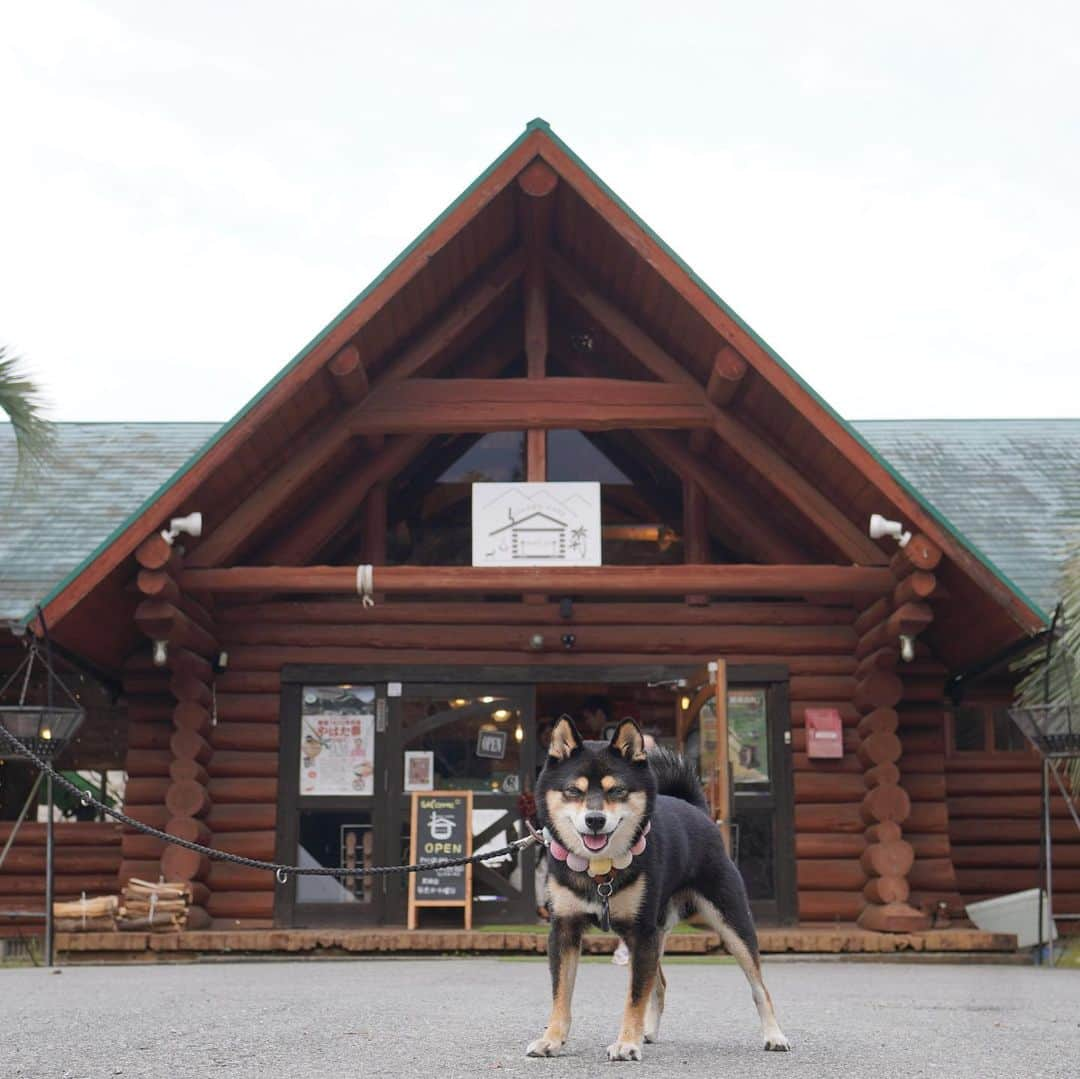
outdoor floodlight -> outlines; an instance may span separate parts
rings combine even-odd
[[[903,547],[910,541],[912,534],[905,530],[901,522],[889,520],[879,514],[873,514],[870,519],[869,528],[869,534],[872,539],[879,539],[889,535],[896,540],[899,546]]]

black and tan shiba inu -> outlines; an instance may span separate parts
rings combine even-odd
[[[765,1050],[788,1050],[761,976],[756,934],[742,877],[728,857],[696,776],[684,760],[662,749],[646,750],[643,734],[633,720],[622,720],[610,742],[584,742],[570,718],[562,716],[552,734],[548,758],[537,783],[536,803],[548,846],[549,957],[553,989],[553,1007],[546,1031],[527,1047],[528,1056],[554,1056],[563,1048],[571,1025],[571,1002],[582,937],[587,922],[606,922],[625,939],[631,951],[629,992],[618,1037],[606,1050],[610,1060],[641,1060],[642,1043],[655,1041],[664,1005],[666,981],[660,966],[667,934],[689,911],[698,910],[717,932],[746,975],[761,1020]]]

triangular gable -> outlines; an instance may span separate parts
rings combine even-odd
[[[534,120],[508,149],[221,430],[50,594],[44,603],[47,620],[54,626],[101,581],[133,553],[137,545],[171,516],[191,508],[187,503],[202,483],[238,449],[250,435],[337,353],[395,293],[422,272],[428,260],[499,196],[533,159],[540,156],[564,182],[677,291],[678,296],[749,361],[757,373],[806,417],[836,451],[880,489],[906,515],[908,525],[926,533],[980,588],[994,598],[1024,631],[1032,633],[1048,621],[1046,615],[976,549],[823,400],[612,191],[540,120]]]

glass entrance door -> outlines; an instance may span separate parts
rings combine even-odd
[[[389,790],[402,792],[391,802],[388,830],[395,838],[395,856],[401,865],[410,861],[409,828],[412,791],[467,790],[473,791],[473,853],[499,848],[518,838],[518,800],[523,791],[532,789],[536,768],[535,733],[532,686],[518,686],[404,683],[400,697],[388,699],[391,737]],[[473,918],[479,922],[520,922],[536,918],[535,852],[531,849],[498,862],[473,864]],[[394,877],[387,885],[388,921],[405,922],[407,881]]]
[[[794,858],[793,801],[789,737],[789,716],[786,674],[772,669],[728,667],[727,682],[728,767],[730,808],[713,806],[717,817],[730,813],[731,854],[745,881],[755,919],[776,924],[793,923],[796,917]],[[696,761],[708,791],[710,778],[715,775],[716,731],[716,694],[700,692],[693,701],[697,712],[688,719],[685,755]]]
[[[307,684],[289,686],[284,692],[280,783],[285,789],[279,794],[278,861],[305,867],[355,866],[358,870],[387,862],[386,713],[385,684]],[[316,876],[291,877],[279,890],[275,916],[278,924],[297,926],[345,926],[375,924],[385,919],[386,895],[381,878],[359,876],[339,878]]]

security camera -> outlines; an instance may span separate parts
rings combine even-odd
[[[901,547],[905,546],[911,538],[912,533],[905,531],[902,522],[889,520],[879,514],[873,514],[870,519],[869,528],[869,534],[872,539],[878,539],[888,536],[894,538]]]
[[[169,528],[160,534],[171,546],[180,534],[186,534],[198,539],[202,532],[202,513],[194,512],[184,517],[177,517],[170,520]]]
[[[562,635],[561,640],[563,647],[568,650],[572,649],[576,643],[576,636],[570,632]]]

